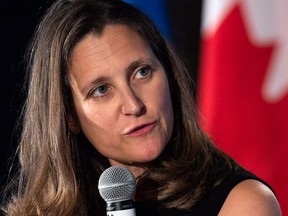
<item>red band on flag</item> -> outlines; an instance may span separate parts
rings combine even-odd
[[[240,2],[233,7],[213,33],[208,35],[204,34],[202,47],[201,66],[199,77],[199,107],[203,117],[203,127],[210,134],[216,145],[233,157],[243,166],[257,175],[269,183],[276,192],[278,198],[282,209],[283,215],[288,215],[288,172],[287,168],[288,162],[288,91],[279,99],[272,103],[268,101],[263,97],[262,90],[264,81],[271,66],[271,62],[279,47],[279,43],[275,40],[270,43],[260,45],[251,40],[249,29],[247,26],[247,19],[244,19],[243,9]],[[286,68],[288,74],[288,64]]]

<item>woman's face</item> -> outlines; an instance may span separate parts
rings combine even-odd
[[[165,147],[171,136],[173,125],[173,113],[169,87],[167,77],[164,69],[153,53],[148,45],[136,32],[123,25],[107,25],[100,37],[90,33],[76,45],[71,55],[69,63],[69,72],[73,98],[76,111],[80,124],[80,128],[96,149],[103,155],[109,159],[111,165],[116,165],[133,166],[136,164],[148,162],[158,157]]]

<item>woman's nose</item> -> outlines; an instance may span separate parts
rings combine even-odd
[[[125,91],[124,95],[123,93],[123,98],[122,113],[125,115],[130,115],[137,116],[141,115],[142,112],[144,108],[144,105],[140,98],[130,89],[127,91]]]

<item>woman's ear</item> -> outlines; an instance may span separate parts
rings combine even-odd
[[[74,119],[76,118],[74,117],[70,114],[68,116],[68,123],[69,129],[72,133],[77,135],[78,134],[81,132],[81,128],[79,123],[78,120]]]

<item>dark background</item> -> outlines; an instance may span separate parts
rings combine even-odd
[[[25,92],[23,87],[25,74],[25,65],[23,58],[28,43],[40,18],[49,5],[52,4],[53,0],[0,0],[0,77],[0,163],[0,190],[2,191],[7,182],[7,178],[10,165],[17,146],[19,135],[19,129],[17,132],[17,120],[19,117],[24,99]],[[197,80],[198,62],[200,39],[200,27],[202,0],[188,0],[184,1],[174,0],[167,0],[168,6],[168,13],[171,24],[171,39],[175,48],[185,61],[196,82]]]

